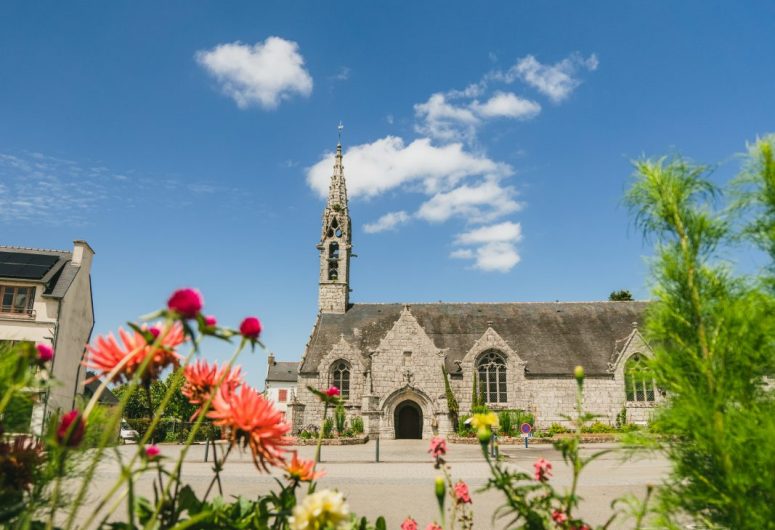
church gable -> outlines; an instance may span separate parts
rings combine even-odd
[[[421,388],[434,399],[443,391],[442,367],[444,355],[436,346],[420,325],[407,305],[393,326],[381,340],[372,357],[372,376],[375,394],[386,395],[399,388],[407,386]]]

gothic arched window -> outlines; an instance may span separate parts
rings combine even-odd
[[[477,363],[478,381],[478,390],[485,403],[507,403],[507,370],[505,358],[499,351],[491,350],[484,353],[479,359]]]
[[[336,242],[332,242],[329,246],[329,254],[328,258],[331,259],[339,259],[339,244]]]
[[[625,364],[624,372],[626,399],[627,401],[646,402],[655,402],[655,390],[653,377],[646,365],[645,358],[640,354],[636,353],[629,358]]]
[[[337,387],[340,390],[342,399],[349,399],[350,383],[350,366],[348,362],[340,359],[334,362],[331,367],[330,378],[330,385]]]

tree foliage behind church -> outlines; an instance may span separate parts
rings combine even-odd
[[[652,268],[655,302],[648,312],[647,335],[656,352],[651,367],[658,386],[669,394],[668,404],[656,418],[657,427],[669,435],[670,442],[662,446],[673,462],[673,473],[659,495],[663,526],[677,529],[679,519],[689,517],[705,528],[770,528],[775,517],[775,442],[775,401],[770,380],[775,373],[775,271],[772,266],[757,274],[743,274],[723,259],[733,251],[745,261],[751,258],[755,249],[744,248],[752,243],[775,264],[775,163],[773,159],[773,136],[750,146],[743,175],[734,181],[726,194],[711,182],[708,168],[677,157],[636,162],[636,181],[626,197],[640,229],[657,244]],[[750,263],[742,262],[743,270],[751,270]]]

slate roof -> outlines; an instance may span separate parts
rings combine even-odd
[[[36,249],[20,247],[0,246],[0,280],[5,279],[19,280],[37,283],[41,282],[45,285],[43,295],[54,298],[63,298],[80,268],[71,264],[72,253],[67,251]],[[42,261],[36,257],[51,257],[49,261]]]
[[[87,399],[92,397],[95,394],[101,383],[98,379],[95,379],[96,373],[88,371],[86,373],[86,380],[90,382],[84,384],[84,394]],[[105,405],[118,405],[119,400],[113,392],[109,388],[105,388],[98,400],[99,403]]]
[[[298,372],[299,362],[285,362],[279,361],[269,366],[266,381],[281,382],[296,382],[298,378]]]
[[[576,365],[583,365],[588,375],[608,375],[608,363],[615,351],[617,341],[624,339],[632,332],[634,322],[643,323],[647,302],[607,302],[464,303],[408,304],[410,311],[437,347],[447,352],[446,365],[451,374],[461,371],[455,361],[460,361],[490,325],[525,362],[528,375],[570,375]],[[405,304],[354,304],[343,314],[320,313],[304,357],[301,373],[315,373],[321,358],[344,336],[345,340],[358,347],[368,366],[368,354],[376,349],[382,339],[398,319]]]

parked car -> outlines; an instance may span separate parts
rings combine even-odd
[[[137,430],[131,428],[131,426],[124,420],[122,420],[120,428],[120,438],[123,444],[129,441],[135,441],[135,442],[139,440],[139,434]]]

